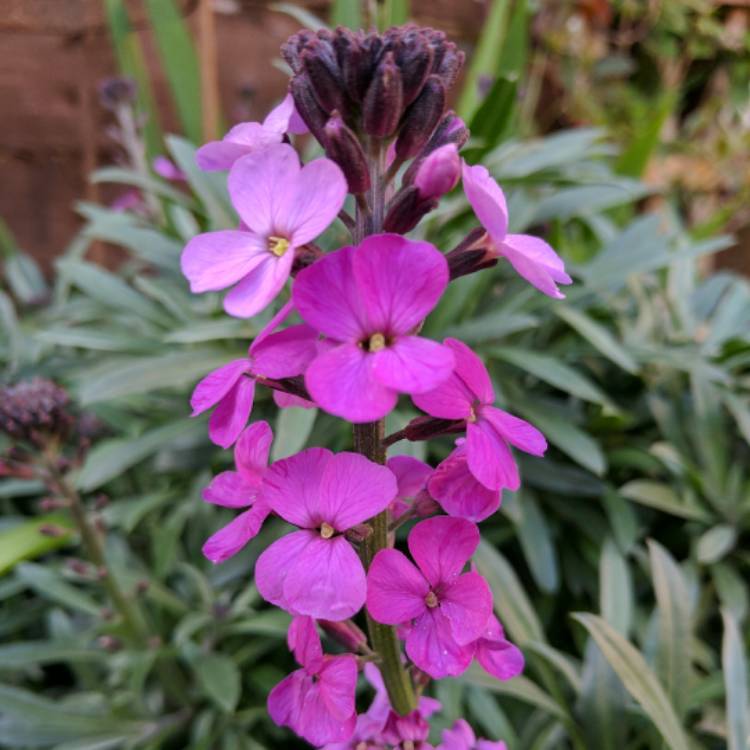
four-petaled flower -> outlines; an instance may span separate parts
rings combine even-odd
[[[357,661],[352,654],[333,656],[324,655],[320,639],[313,619],[309,617],[294,617],[288,632],[288,645],[302,668],[293,672],[272,689],[268,697],[268,711],[274,722],[280,726],[287,726],[316,747],[335,742],[344,742],[353,734],[357,718],[355,708],[355,693],[357,677]]]
[[[447,378],[453,369],[453,355],[449,348],[415,334],[423,320],[437,303],[448,282],[448,268],[444,256],[430,243],[411,241],[393,233],[369,236],[357,247],[345,247],[324,257],[298,274],[293,289],[293,301],[303,320],[328,338],[328,346],[309,366],[305,375],[307,388],[317,404],[331,413],[357,423],[379,420],[394,408],[399,393],[421,393],[432,389]]]
[[[506,489],[517,490],[520,483],[519,473],[510,449],[510,445],[533,455],[542,456],[548,447],[544,436],[532,425],[494,406],[495,395],[489,375],[481,359],[467,346],[458,340],[448,338],[445,343],[455,354],[455,368],[451,376],[434,390],[412,396],[413,402],[422,410],[434,417],[466,421],[466,457],[469,470],[485,487],[492,490]]]
[[[347,183],[340,168],[331,160],[324,158],[314,160],[301,167],[297,152],[289,144],[277,144],[238,160],[231,169],[228,180],[229,195],[243,223],[239,229],[215,231],[198,235],[189,242],[182,253],[181,266],[193,292],[217,291],[234,286],[224,299],[224,309],[231,315],[243,318],[258,314],[277,296],[290,274],[296,249],[315,239],[330,225],[342,208],[347,191]]]
[[[393,549],[380,550],[373,560],[367,575],[367,609],[374,620],[390,625],[410,624],[406,642],[406,652],[417,667],[436,679],[462,673],[468,666],[473,655],[472,649],[465,648],[484,633],[492,612],[492,596],[486,581],[476,572],[462,572],[479,543],[479,532],[477,526],[465,519],[437,516],[415,524],[408,537],[408,547],[416,566],[400,551]]]
[[[539,238],[523,234],[508,234],[508,212],[504,193],[485,167],[480,165],[470,166],[464,163],[463,168],[463,185],[466,196],[480,222],[488,233],[493,243],[495,252],[508,260],[518,274],[535,287],[548,296],[559,299],[564,298],[556,284],[571,284],[572,280],[565,270],[563,261],[548,244]]]
[[[279,539],[263,552],[256,563],[255,577],[258,590],[265,599],[295,615],[309,615],[318,619],[342,620],[352,616],[364,605],[366,594],[365,571],[358,555],[343,533],[385,510],[396,495],[397,487],[393,474],[386,467],[375,464],[359,454],[344,452],[336,454],[321,448],[310,448],[291,457],[275,462],[264,476],[264,499],[275,513],[301,529]]]

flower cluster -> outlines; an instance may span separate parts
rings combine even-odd
[[[484,167],[464,164],[458,152],[469,136],[465,124],[446,107],[446,94],[460,70],[464,55],[436,30],[405,26],[379,34],[344,30],[297,33],[282,49],[293,73],[287,97],[262,123],[243,123],[197,152],[203,170],[228,170],[228,191],[240,220],[236,229],[203,233],[186,244],[181,265],[194,293],[225,290],[224,308],[230,315],[250,318],[284,297],[284,302],[251,344],[247,356],[211,372],[196,386],[191,403],[194,415],[212,409],[208,436],[224,449],[234,445],[236,470],[218,474],[204,492],[206,502],[240,510],[234,520],[207,539],[203,554],[217,564],[237,553],[273,514],[295,528],[262,551],[254,569],[260,596],[292,615],[288,643],[299,667],[272,690],[267,701],[271,718],[320,748],[429,748],[429,717],[440,705],[422,693],[430,680],[459,675],[474,661],[497,680],[511,679],[523,669],[523,654],[507,640],[494,610],[491,588],[471,561],[481,539],[477,524],[499,509],[502,489],[518,490],[520,480],[512,449],[542,456],[547,442],[535,427],[496,406],[491,378],[480,358],[460,340],[433,341],[420,334],[422,323],[438,303],[451,280],[506,260],[520,276],[549,297],[563,297],[557,285],[572,282],[555,252],[540,238],[508,233],[508,211],[502,190]],[[278,406],[316,406],[353,424],[357,453],[313,447],[268,465],[273,433],[265,421],[248,424],[257,385],[272,388]],[[481,226],[448,254],[429,243],[404,237],[459,181]],[[386,457],[386,448],[400,439],[422,440],[446,433],[466,433],[437,468],[406,456]],[[442,734],[441,750],[502,750],[504,743],[479,739],[462,719]],[[384,439],[383,420],[405,393],[425,415]],[[314,242],[338,218],[351,233],[352,244],[325,253]],[[325,155],[302,165],[292,137],[307,133],[321,145]],[[376,693],[369,710],[356,715],[355,694],[360,667]],[[318,625],[345,649],[329,656],[323,652]],[[396,547],[396,530],[408,523],[407,555]],[[356,625],[367,614],[369,640]]]

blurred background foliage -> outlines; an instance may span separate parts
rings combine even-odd
[[[560,3],[494,0],[473,50],[456,108],[472,128],[466,159],[484,162],[508,194],[512,231],[540,232],[564,255],[576,280],[564,302],[550,301],[507,273],[504,265],[454,282],[426,326],[429,336],[459,336],[485,357],[504,405],[543,429],[552,447],[544,460],[522,457],[523,490],[505,494],[501,514],[485,523],[477,563],[492,585],[499,616],[528,659],[524,676],[502,684],[477,671],[435,686],[443,707],[435,732],[463,714],[488,737],[505,739],[511,750],[746,749],[750,732],[747,667],[750,500],[750,284],[710,262],[748,224],[748,8],[740,2],[627,0]],[[121,70],[137,82],[137,100],[114,107],[123,163],[94,172],[91,180],[124,186],[118,206],[78,204],[86,223],[47,279],[5,230],[0,239],[4,257],[0,309],[0,360],[7,383],[41,374],[67,386],[79,411],[97,416],[102,432],[72,477],[91,518],[103,530],[107,569],[138,614],[134,631],[113,607],[98,571],[85,562],[76,526],[64,511],[39,510],[45,491],[36,479],[0,478],[0,747],[84,750],[115,748],[256,750],[297,745],[265,717],[265,694],[292,666],[284,644],[287,616],[264,605],[252,582],[253,560],[281,529],[271,523],[242,554],[215,568],[200,556],[202,541],[223,522],[224,510],[201,503],[200,490],[232,457],[207,442],[205,419],[188,420],[188,392],[205,372],[242,353],[264,320],[240,321],[223,315],[218,295],[190,296],[178,266],[181,245],[198,231],[228,227],[236,222],[221,177],[196,170],[194,145],[220,124],[196,49],[172,0],[145,2],[185,135],[162,135],[142,56],[121,0],[104,0]],[[314,410],[275,410],[268,393],[260,393],[253,419],[267,418],[275,429],[274,459],[309,445],[350,448],[346,425]],[[304,25],[403,22],[410,14],[405,0],[364,5],[338,0],[325,20],[290,2],[276,5]],[[475,223],[459,188],[416,231],[444,250],[452,248]],[[89,260],[96,242],[124,247],[123,262],[112,271]],[[436,462],[452,447],[448,440],[393,447]],[[321,243],[330,249],[347,240],[342,225],[333,225]],[[396,430],[415,413],[406,400],[390,420]]]

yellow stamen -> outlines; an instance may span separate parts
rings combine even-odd
[[[333,527],[327,523],[323,522],[320,528],[320,534],[323,539],[330,539],[334,535],[335,531]]]
[[[377,332],[377,333],[372,334],[368,342],[368,348],[367,346],[369,352],[376,352],[381,350],[386,347],[386,341],[385,336],[381,333]]]
[[[434,608],[438,606],[439,602],[437,595],[433,591],[429,591],[425,598],[425,604],[430,608]]]
[[[470,407],[470,414],[468,418],[467,417],[467,422],[473,423],[477,421],[477,416],[474,407]]]
[[[282,257],[289,248],[290,244],[289,240],[287,238],[276,236],[269,236],[267,240],[268,250],[277,257]]]

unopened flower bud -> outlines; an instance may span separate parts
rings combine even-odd
[[[430,72],[434,59],[434,49],[424,38],[419,29],[415,28],[406,33],[397,51],[397,61],[402,72],[404,106],[408,106],[419,96],[426,79]]]
[[[401,73],[396,63],[393,52],[389,51],[384,55],[375,72],[368,88],[363,107],[363,129],[370,135],[383,138],[391,135],[396,131],[403,112],[403,87]]]
[[[395,147],[397,156],[403,160],[410,158],[417,154],[428,141],[443,115],[445,107],[446,90],[440,79],[434,75],[427,78],[421,91],[416,99],[409,107],[404,117],[401,129]]]
[[[498,256],[491,239],[486,231],[482,227],[478,227],[473,230],[452,250],[445,255],[449,268],[450,278],[453,279],[485,269],[497,264]]]
[[[439,511],[440,507],[436,501],[430,496],[426,490],[421,490],[414,499],[412,507],[414,514],[420,517],[428,517],[433,515]]]
[[[426,199],[422,197],[418,188],[412,185],[400,190],[391,202],[383,223],[384,232],[391,232],[403,234],[414,228],[425,214],[437,207],[437,201],[430,198]]]
[[[350,541],[357,543],[363,542],[372,535],[373,531],[372,527],[368,524],[362,523],[348,529],[345,533],[346,538]]]
[[[148,591],[150,584],[149,580],[142,579],[137,582],[135,588],[135,595],[141,595]]]
[[[43,524],[38,527],[38,531],[41,535],[52,538],[59,538],[69,533],[69,530],[56,524],[49,523]]]
[[[431,198],[436,199],[447,193],[454,188],[458,181],[461,171],[461,162],[456,146],[452,144],[446,144],[433,152],[423,160],[414,178],[414,185],[418,190],[422,198],[427,199]]]
[[[444,37],[436,53],[431,72],[439,76],[447,89],[451,88],[454,84],[463,66],[465,56],[463,52],[459,50],[454,43],[445,41]]]
[[[349,191],[354,194],[360,194],[366,192],[370,187],[370,176],[366,156],[358,138],[355,134],[344,122],[338,112],[334,111],[325,126],[325,143],[327,156],[338,164],[342,170],[347,180]]]
[[[318,623],[325,632],[350,651],[359,651],[362,647],[367,645],[367,638],[365,634],[355,623],[350,620],[340,621],[318,620]]]
[[[322,145],[325,141],[324,129],[327,119],[327,115],[320,106],[312,91],[309,79],[305,75],[294,76],[289,87],[294,100],[296,110],[309,130]]]
[[[313,243],[308,243],[295,249],[295,255],[291,273],[293,277],[302,270],[310,265],[323,256],[323,252],[320,247]]]
[[[423,161],[435,150],[447,144],[454,144],[459,151],[469,138],[469,132],[464,123],[453,111],[449,111],[441,119],[428,141],[403,175],[402,181],[403,185],[411,184]]]
[[[427,440],[438,435],[448,434],[463,431],[465,424],[464,420],[454,420],[437,418],[426,416],[415,418],[409,422],[403,432],[406,438],[410,441],[418,441]]]
[[[51,512],[68,506],[68,501],[62,498],[51,497],[47,497],[40,500],[38,508],[42,512]]]
[[[321,108],[329,114],[334,110],[341,112],[348,110],[343,79],[332,47],[327,43],[317,39],[317,43],[313,43],[302,53],[301,57],[303,68],[310,82],[312,91]]]
[[[115,111],[122,105],[127,104],[131,104],[135,101],[137,92],[136,83],[132,78],[124,77],[113,77],[103,80],[99,86],[99,96],[102,106],[110,110]]]
[[[116,652],[121,648],[121,644],[120,640],[112,636],[108,635],[101,635],[97,641],[99,646],[103,649],[109,652]]]

